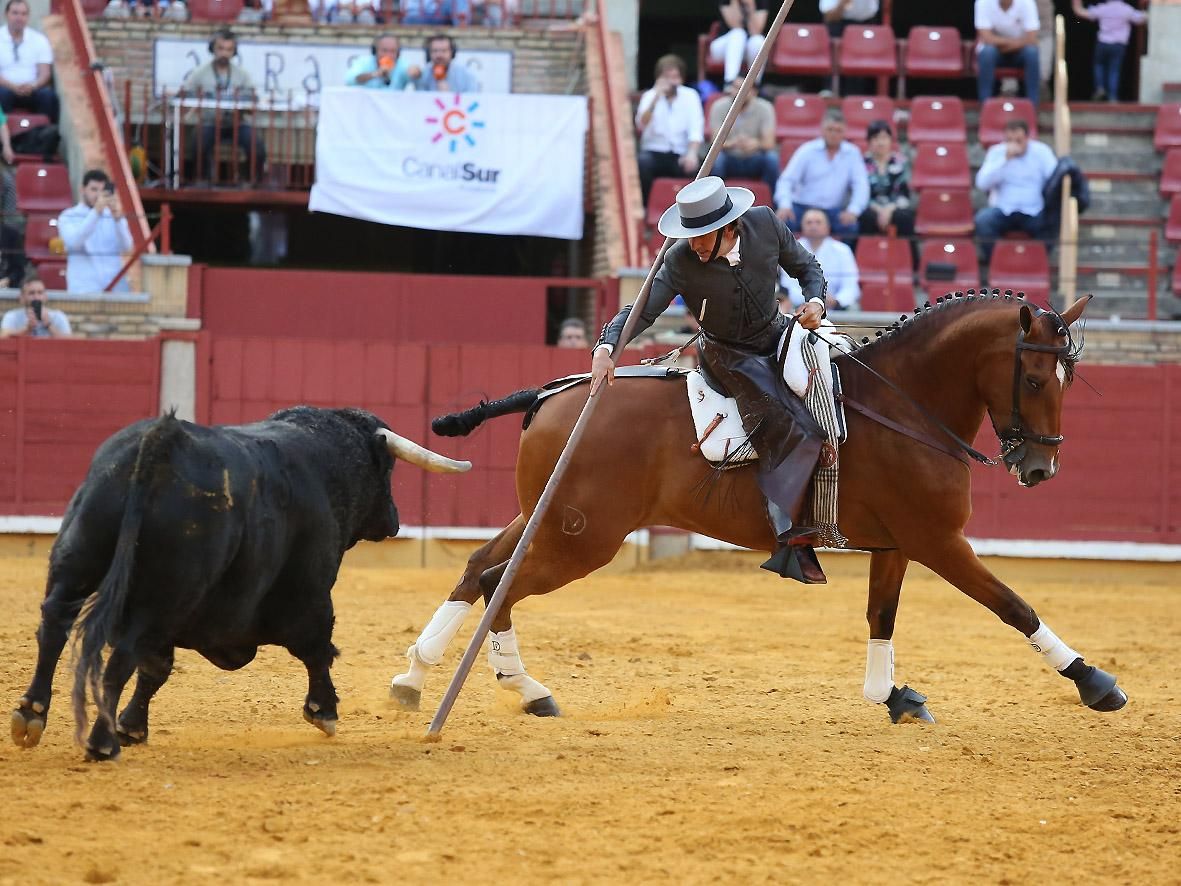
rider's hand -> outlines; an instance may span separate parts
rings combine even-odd
[[[810,300],[801,305],[795,312],[794,316],[801,325],[806,329],[813,330],[820,327],[824,311],[820,304],[814,301]]]
[[[597,348],[593,354],[591,373],[592,377],[589,396],[593,397],[597,393],[605,377],[608,385],[613,385],[615,368],[615,363],[606,348]]]

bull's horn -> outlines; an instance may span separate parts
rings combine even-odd
[[[385,438],[388,449],[393,456],[433,472],[457,473],[469,471],[472,466],[471,461],[460,461],[449,458],[429,450],[385,428],[380,428],[376,433]]]

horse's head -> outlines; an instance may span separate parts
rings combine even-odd
[[[1001,349],[1012,355],[1008,360],[997,360],[988,385],[989,414],[1001,444],[1002,459],[1009,472],[1015,475],[1022,486],[1031,487],[1054,476],[1058,469],[1058,450],[1063,440],[1060,432],[1062,404],[1065,391],[1073,377],[1073,367],[1078,355],[1068,328],[1081,317],[1091,295],[1078,300],[1061,314],[1027,305],[1021,305],[1016,342]]]

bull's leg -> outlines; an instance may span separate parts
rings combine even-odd
[[[309,686],[303,709],[304,719],[330,737],[336,734],[338,717],[337,706],[339,699],[330,675],[330,667],[340,651],[329,641],[331,640],[301,648],[288,647],[292,654],[301,660],[307,669]]]
[[[86,759],[92,761],[116,760],[120,753],[120,743],[114,732],[115,714],[122,691],[137,667],[137,655],[120,646],[113,650],[104,670],[101,683],[102,689],[101,710],[96,718],[86,743]]]
[[[392,677],[389,696],[405,710],[419,710],[421,695],[429,669],[439,664],[451,642],[482,592],[481,578],[487,570],[507,561],[524,531],[525,521],[519,516],[490,541],[473,553],[461,578],[446,602],[441,605],[413,644],[407,650],[408,672]]]
[[[1116,711],[1127,703],[1127,696],[1116,684],[1116,677],[1085,663],[1082,656],[1064,643],[1036,614],[1031,606],[989,572],[979,560],[964,537],[958,535],[948,539],[932,540],[911,552],[914,558],[930,568],[970,597],[988,608],[1006,624],[1020,631],[1030,646],[1051,668],[1075,683],[1083,704],[1097,711]]]
[[[90,589],[88,585],[58,576],[55,568],[51,573],[46,597],[41,606],[41,620],[37,631],[38,657],[32,682],[11,714],[11,732],[13,741],[20,747],[28,748],[37,745],[45,728],[52,692],[52,683],[57,664],[73,624]]]
[[[172,671],[174,658],[174,647],[168,646],[156,653],[143,657],[139,665],[136,686],[132,697],[120,715],[116,727],[116,734],[121,745],[125,746],[147,742],[149,729],[148,725],[149,705],[152,698],[167,680]]]
[[[871,556],[867,617],[870,635],[867,646],[866,668],[863,692],[866,699],[875,703],[885,704],[894,723],[916,721],[935,722],[924,704],[926,698],[907,686],[896,687],[894,683],[894,654],[892,639],[900,592],[909,559],[899,551],[875,551]]]

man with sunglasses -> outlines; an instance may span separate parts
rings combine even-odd
[[[47,116],[54,123],[58,122],[59,102],[52,85],[53,75],[53,53],[49,42],[44,34],[27,26],[29,18],[29,4],[24,0],[7,0],[5,7],[6,27],[0,31],[0,107],[7,115],[17,107]]]

